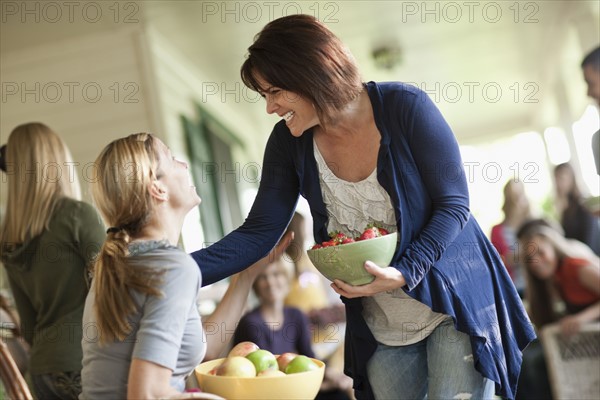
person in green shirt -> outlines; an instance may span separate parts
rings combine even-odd
[[[104,226],[95,208],[80,200],[80,189],[68,148],[60,137],[43,123],[26,123],[15,128],[11,133],[6,146],[3,167],[8,185],[8,194],[5,212],[0,229],[0,258],[6,270],[10,287],[20,319],[22,334],[30,346],[30,362],[29,366],[34,394],[39,399],[76,399],[81,390],[82,347],[82,317],[85,299],[88,292],[87,268],[99,250],[105,238]]]

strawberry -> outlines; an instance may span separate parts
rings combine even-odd
[[[337,242],[333,240],[329,240],[331,241],[326,241],[322,243],[322,247],[327,247],[336,246],[337,244]]]
[[[341,244],[344,244],[353,243],[356,241],[352,238],[346,237],[342,240]]]
[[[320,244],[316,244],[312,246],[311,249],[312,250],[318,249],[324,247]]]
[[[374,238],[381,236],[380,232],[379,232],[378,228],[374,227],[369,227],[365,229],[365,230],[361,235],[359,240],[366,240]]]
[[[337,244],[341,244],[346,237],[346,235],[342,233],[338,232],[334,237],[333,239],[336,243]]]
[[[381,236],[383,236],[389,234],[389,233],[386,229],[379,227],[378,228],[379,232]]]

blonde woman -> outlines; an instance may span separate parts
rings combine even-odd
[[[95,266],[92,284],[84,312],[83,365],[82,378],[84,399],[142,399],[179,397],[185,386],[185,379],[205,355],[214,359],[227,345],[220,335],[204,335],[203,323],[232,331],[239,320],[253,281],[268,262],[266,258],[233,277],[228,290],[213,314],[202,322],[195,303],[202,283],[201,272],[192,258],[177,246],[183,221],[187,213],[201,201],[190,182],[187,164],[174,158],[169,150],[160,140],[149,134],[139,133],[114,141],[105,148],[96,161],[99,179],[92,191],[94,200],[109,229]],[[281,253],[292,238],[288,235],[275,250]]]
[[[86,270],[104,240],[104,229],[98,214],[92,206],[78,200],[80,191],[76,175],[72,173],[72,160],[66,145],[56,133],[43,123],[27,123],[17,127],[11,132],[6,147],[5,168],[8,185],[8,193],[5,214],[0,231],[0,258],[6,269],[10,286],[21,322],[21,333],[31,348],[30,370],[35,396],[40,399],[72,399],[77,397],[81,389],[80,376],[82,353],[80,345],[83,308],[87,293]]]
[[[493,226],[491,230],[491,241],[501,257],[504,264],[520,296],[523,297],[525,290],[525,283],[524,274],[518,258],[518,242],[516,233],[523,223],[531,218],[530,204],[525,191],[525,187],[522,181],[517,181],[510,179],[503,188],[504,202],[502,209],[505,218],[498,224]]]

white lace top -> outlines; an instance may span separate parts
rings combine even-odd
[[[314,155],[318,165],[322,195],[329,216],[328,232],[339,231],[353,237],[359,236],[369,223],[375,222],[391,232],[397,231],[394,209],[389,195],[377,181],[377,168],[364,180],[357,182],[348,182],[337,177],[327,165],[318,148],[314,141]],[[418,342],[430,334],[437,325],[445,319],[446,315],[435,313],[427,306],[411,298],[401,288],[391,291],[379,293],[373,296],[363,298],[363,316],[377,341],[389,345],[405,345]]]

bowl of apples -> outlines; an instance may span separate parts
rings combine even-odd
[[[232,348],[226,357],[209,361],[202,363],[195,368],[195,373],[199,386],[203,392],[211,393],[229,399],[258,399],[271,400],[294,399],[311,399],[316,397],[324,376],[325,365],[322,361],[293,353],[287,353],[276,355],[264,349],[260,349],[254,342],[241,342]]]
[[[365,261],[369,260],[381,267],[387,267],[393,258],[397,243],[397,232],[391,233],[380,227],[368,225],[359,237],[353,238],[341,232],[333,232],[329,234],[330,240],[312,246],[307,252],[309,258],[315,267],[327,278],[332,281],[338,279],[354,286],[368,284],[374,280],[374,276],[367,272],[364,267]]]

